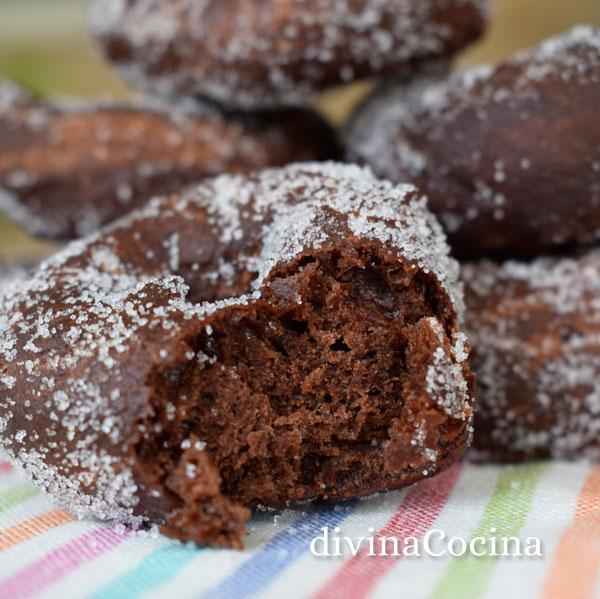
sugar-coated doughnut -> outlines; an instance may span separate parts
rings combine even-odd
[[[431,209],[441,218],[455,253],[462,257],[531,257],[573,244],[590,242],[600,234],[600,129],[598,117],[600,102],[600,29],[581,26],[563,35],[548,40],[534,50],[522,53],[495,68],[484,67],[453,75],[449,79],[433,81],[420,80],[411,85],[392,85],[376,92],[356,114],[347,134],[350,158],[370,165],[376,173],[392,180],[414,182],[428,195]]]
[[[457,327],[457,309],[462,301],[457,264],[450,258],[442,230],[415,189],[376,180],[369,171],[355,166],[313,162],[246,176],[222,176],[177,195],[157,200],[46,261],[0,305],[0,442],[40,486],[75,514],[139,525],[148,522],[162,525],[164,532],[181,539],[227,546],[240,546],[244,523],[254,505],[277,506],[318,498],[333,501],[402,487],[443,470],[461,456],[471,436],[471,376],[467,363],[468,347]]]
[[[129,82],[164,94],[207,97],[229,105],[249,107],[299,103],[318,90],[358,79],[406,69],[433,59],[447,58],[482,34],[489,0],[202,0],[93,0],[90,12],[91,29],[105,56],[114,63]]]
[[[472,365],[477,377],[475,433],[475,450],[481,457],[497,460],[515,460],[539,458],[600,458],[600,250],[594,250],[579,257],[540,258],[530,263],[510,261],[500,265],[485,261],[466,264],[463,268],[467,306],[465,324],[473,348]]]
[[[297,109],[282,110],[267,114],[226,114],[193,101],[179,102],[174,106],[162,102],[150,101],[132,105],[77,103],[45,104],[13,84],[0,81],[0,209],[26,227],[31,233],[48,238],[63,239],[83,236],[144,203],[154,195],[179,191],[183,185],[224,172],[244,172],[268,166],[278,166],[297,161],[330,159],[336,157],[337,145],[334,131],[312,111]]]

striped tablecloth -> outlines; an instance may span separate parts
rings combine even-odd
[[[252,520],[245,552],[189,547],[160,536],[134,534],[114,526],[74,520],[33,488],[7,461],[0,461],[0,598],[42,597],[111,599],[144,597],[165,598],[315,597],[326,598],[392,597],[473,599],[480,597],[516,599],[540,596],[564,599],[600,597],[600,468],[585,464],[542,463],[513,467],[478,466],[466,463],[410,489],[331,508],[315,508],[305,512],[262,513]],[[364,550],[355,557],[316,557],[309,549],[311,540],[321,534],[324,527],[354,539],[371,534],[376,539],[385,536],[421,538],[433,529],[468,540],[494,529],[502,536],[539,537],[544,557],[396,557],[368,556]]]

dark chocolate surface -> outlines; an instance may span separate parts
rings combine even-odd
[[[512,261],[499,265],[486,261],[464,265],[462,272],[465,282],[467,307],[465,324],[473,350],[471,363],[477,377],[476,400],[475,452],[481,457],[500,461],[542,458],[600,458],[600,251],[594,250],[580,256],[541,258],[529,263]]]
[[[377,174],[393,181],[412,181],[428,195],[430,207],[445,227],[454,253],[463,258],[487,256],[503,257],[534,257],[542,253],[554,253],[573,244],[588,243],[598,238],[600,227],[600,130],[597,111],[600,104],[600,29],[579,26],[568,33],[548,40],[534,50],[520,53],[514,58],[496,67],[479,67],[444,79],[420,80],[408,85],[391,85],[376,91],[356,114],[347,134],[348,157],[370,165]]]
[[[335,133],[318,115],[307,109],[276,110],[270,113],[225,113],[193,101],[180,101],[174,104],[152,101],[132,105],[116,104],[95,105],[79,102],[55,104],[44,103],[8,82],[0,82],[0,209],[33,233],[46,238],[67,239],[83,236],[145,203],[154,196],[179,191],[183,186],[223,172],[240,173],[268,166],[278,166],[297,161],[333,159],[338,151]]]

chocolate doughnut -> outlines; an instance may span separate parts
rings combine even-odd
[[[266,114],[226,114],[192,101],[179,103],[175,106],[149,101],[136,105],[49,104],[43,103],[9,82],[0,83],[0,208],[34,234],[49,238],[62,239],[83,236],[146,202],[151,196],[179,191],[182,186],[222,172],[246,172],[267,166],[278,166],[301,160],[318,160],[334,158],[337,152],[336,136],[320,117],[308,110],[292,109]]]
[[[91,29],[102,51],[129,82],[163,94],[206,97],[229,105],[251,107],[301,103],[312,94],[325,88],[363,78],[411,68],[432,59],[448,58],[480,35],[484,27],[488,0],[245,0],[241,1],[205,0],[199,3],[194,0],[93,0],[90,12]]]
[[[462,456],[471,435],[471,378],[464,335],[457,331],[456,308],[462,303],[457,264],[451,258],[441,229],[414,188],[377,181],[370,172],[355,166],[330,163],[297,165],[245,176],[221,176],[180,194],[157,200],[87,239],[74,242],[44,264],[0,305],[1,443],[39,486],[76,514],[140,525],[149,521],[163,526],[163,531],[179,539],[238,547],[250,509],[258,505],[279,506],[314,499],[336,501],[402,487],[442,470]]]
[[[458,256],[474,258],[484,256],[523,258],[560,251],[571,244],[586,243],[598,237],[600,230],[600,128],[597,123],[600,103],[600,28],[579,27],[566,34],[549,40],[533,51],[524,52],[495,68],[477,68],[441,81],[420,80],[411,86],[393,86],[377,91],[356,114],[347,134],[350,158],[368,164],[380,175],[395,181],[413,181],[429,196],[431,210],[440,217],[449,237],[451,247]]]
[[[466,287],[466,328],[473,347],[472,366],[477,377],[475,432],[475,451],[483,458],[505,461],[539,458],[579,458],[585,456],[596,460],[600,459],[600,250],[594,250],[579,257],[546,257],[527,263],[512,261],[499,265],[486,261],[465,264],[462,271]]]

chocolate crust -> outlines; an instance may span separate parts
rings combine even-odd
[[[268,166],[278,166],[297,161],[333,159],[339,152],[335,132],[315,113],[306,109],[277,110],[271,113],[225,113],[193,101],[181,101],[174,105],[152,100],[130,105],[116,104],[93,105],[81,102],[54,104],[45,103],[9,82],[0,82],[0,209],[35,235],[55,239],[70,239],[83,236],[140,206],[154,196],[179,191],[183,186],[223,172],[241,173]]]
[[[404,486],[442,470],[461,457],[471,437],[471,374],[466,363],[468,348],[457,328],[456,308],[462,303],[457,264],[451,259],[440,227],[412,186],[394,187],[358,167],[329,163],[298,165],[244,177],[222,176],[178,195],[158,200],[88,239],[73,243],[10,294],[0,309],[0,384],[2,388],[2,446],[57,500],[79,515],[118,520],[132,525],[159,524],[167,534],[185,540],[240,547],[244,521],[256,505],[277,506],[314,499],[337,501]]]
[[[471,364],[477,377],[474,455],[486,460],[513,461],[544,458],[571,459],[587,457],[596,461],[600,459],[600,319],[600,250],[594,250],[579,256],[542,258],[529,263],[512,261],[499,265],[486,261],[467,264],[462,268],[467,304],[465,324],[473,349]]]
[[[410,69],[426,61],[450,57],[481,34],[485,24],[487,0],[274,0],[236,2],[219,0],[207,0],[199,4],[193,0],[128,0],[94,0],[90,12],[91,29],[102,52],[131,83],[163,94],[207,97],[227,105],[250,107],[304,103],[307,97],[324,88],[378,75]]]
[[[439,216],[447,232],[453,252],[461,258],[496,257],[530,258],[542,254],[559,253],[571,245],[588,243],[598,238],[600,227],[600,129],[597,125],[597,110],[600,103],[600,28],[579,27],[566,34],[548,40],[534,50],[520,53],[514,58],[494,68],[481,67],[440,80],[421,80],[407,86],[389,86],[376,92],[356,114],[347,134],[349,159],[369,164],[377,174],[395,181],[412,181],[429,197],[431,210]]]

